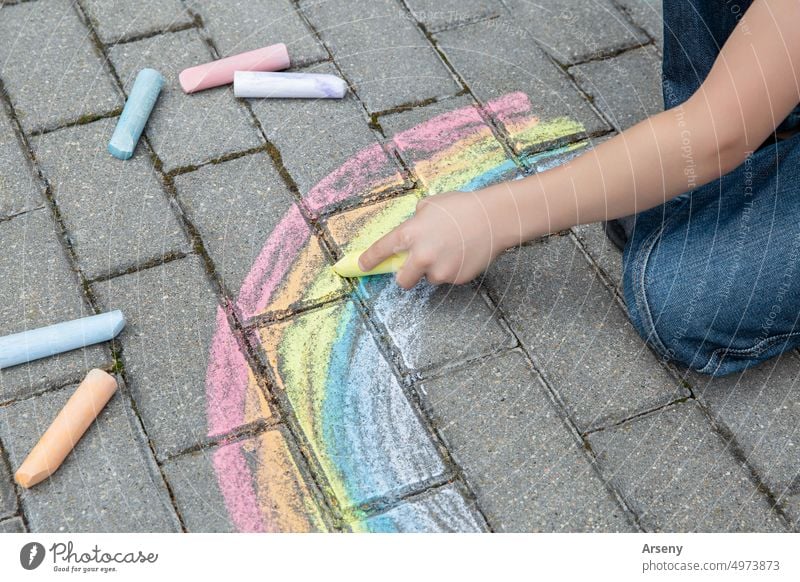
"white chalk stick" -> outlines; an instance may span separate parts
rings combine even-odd
[[[347,85],[344,80],[333,75],[324,74],[235,71],[234,76],[234,96],[242,98],[343,98],[347,91]]]

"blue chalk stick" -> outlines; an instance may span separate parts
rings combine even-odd
[[[124,160],[131,158],[141,135],[165,81],[163,77],[157,70],[147,68],[140,71],[137,76],[132,89],[108,146],[108,150],[114,157]]]
[[[6,368],[75,349],[110,340],[118,335],[125,325],[125,318],[120,310],[56,324],[3,337],[0,337],[0,369]]]

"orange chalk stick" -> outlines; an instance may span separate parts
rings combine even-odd
[[[15,479],[22,487],[29,488],[52,475],[59,467],[100,412],[116,391],[117,383],[114,377],[101,370],[92,369],[81,383],[44,434],[26,458],[15,474]]]

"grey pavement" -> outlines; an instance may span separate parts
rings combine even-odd
[[[473,0],[467,3],[460,0],[409,0],[405,3],[413,16],[424,28],[428,32],[434,32],[481,20],[497,17],[503,13],[502,5],[498,2],[491,0]]]
[[[435,40],[473,95],[484,105],[505,95],[521,92],[529,99],[531,114],[547,120],[569,117],[575,128],[565,135],[513,135],[513,127],[500,121],[510,138],[511,145],[518,154],[542,151],[561,144],[606,131],[608,127],[569,79],[538,45],[536,36],[521,26],[517,20],[507,15],[495,19],[484,21],[435,34]]]
[[[661,0],[613,0],[622,10],[628,14],[635,24],[644,30],[651,38],[655,39],[659,48],[663,43],[663,33],[662,4]]]
[[[291,0],[253,0],[232,2],[228,0],[190,0],[187,4],[191,10],[203,19],[204,27],[220,56],[225,57],[277,43],[286,43],[290,56],[292,67],[301,67],[327,59],[328,54],[314,32],[309,28],[301,14],[296,11]]]
[[[544,385],[533,371],[521,352],[513,351],[496,358],[482,361],[464,370],[425,382],[421,388],[435,426],[475,490],[487,520],[495,531],[632,531],[632,527],[593,467],[576,436],[562,420]]]
[[[24,147],[17,137],[12,124],[4,111],[0,111],[0,220],[7,217],[44,206],[43,191],[24,153]]]
[[[102,42],[111,43],[160,32],[160,31],[185,27],[192,23],[192,18],[180,0],[148,0],[132,3],[125,0],[81,0],[89,20]]]
[[[549,53],[563,65],[595,58],[599,55],[607,55],[648,42],[648,38],[639,31],[616,7],[611,0],[593,0],[589,2],[581,0],[503,0],[514,15],[516,21],[536,38],[537,42],[546,47]]]
[[[161,459],[207,441],[204,415],[206,408],[204,379],[207,365],[205,357],[199,357],[210,345],[214,329],[217,300],[198,256],[188,257],[105,281],[95,285],[99,303],[105,310],[120,309],[126,314],[127,324],[120,337],[123,348],[122,359],[130,386],[131,393],[154,445],[157,456]]]
[[[15,517],[10,519],[0,521],[0,533],[24,533],[27,531],[23,522],[20,517]]]
[[[643,47],[625,52],[617,56],[599,61],[592,61],[570,68],[569,72],[574,76],[578,84],[617,130],[621,131],[662,110],[663,106],[660,89],[661,57],[653,47]]]
[[[785,531],[785,526],[758,490],[747,469],[730,452],[730,445],[713,431],[700,407],[695,402],[684,402],[663,409],[657,414],[646,415],[590,435],[589,441],[608,477],[634,505],[643,526],[650,531],[713,531],[724,532]]]
[[[93,44],[89,30],[83,25],[70,0],[46,0],[42,2],[24,3],[2,6],[3,16],[0,20],[0,61],[3,65],[2,84],[14,105],[15,116],[26,131],[46,128],[87,117],[107,114],[121,107],[124,101],[106,71],[102,58]]]
[[[250,116],[242,104],[232,98],[232,87],[222,87],[186,96],[179,85],[178,74],[185,68],[213,60],[210,49],[195,28],[156,36],[134,42],[116,45],[109,50],[109,58],[114,65],[126,91],[130,90],[136,75],[144,67],[154,68],[164,75],[166,81],[146,130],[155,152],[163,162],[165,171],[188,167],[210,161],[230,153],[251,149],[263,145],[263,140]]]
[[[0,336],[113,309],[123,309],[128,325],[115,341],[0,371],[0,532],[157,531],[798,531],[800,524],[799,355],[793,352],[739,375],[713,380],[660,361],[629,324],[620,290],[622,257],[594,223],[504,253],[479,282],[459,287],[422,285],[403,293],[388,276],[344,281],[329,270],[333,261],[412,213],[420,197],[466,184],[477,168],[497,180],[558,165],[660,109],[661,16],[658,0],[445,0],[347,0],[167,1],[29,0],[0,6]],[[239,100],[228,86],[186,96],[176,80],[183,68],[278,42],[287,44],[294,70],[344,76],[350,90],[343,100]],[[13,483],[13,473],[80,380],[94,366],[115,373],[121,388],[57,473],[28,491]],[[111,159],[105,148],[137,71],[158,68],[168,81],[131,161]]]
[[[345,3],[328,0],[302,0],[301,5],[334,57],[336,62],[370,113],[389,110],[407,104],[455,94],[460,88],[445,64],[401,5],[393,0],[354,0]]]
[[[0,295],[5,299],[0,305],[0,333],[6,335],[53,324],[63,320],[84,317],[94,314],[79,280],[70,265],[66,252],[57,236],[58,227],[48,209],[41,209],[18,216],[10,221],[0,222],[0,246],[3,250],[0,260],[0,270],[3,274],[0,284]],[[53,387],[80,380],[92,367],[108,368],[112,363],[111,355],[107,347],[100,345],[62,354],[55,357],[39,360],[27,365],[0,370],[0,402],[5,402]]]
[[[321,180],[342,166],[345,162],[364,151],[373,151],[375,171],[370,173],[374,180],[382,180],[385,185],[380,189],[372,188],[363,191],[355,187],[345,203],[356,202],[398,189],[406,185],[398,164],[379,146],[378,137],[369,126],[367,114],[352,94],[348,94],[341,100],[253,100],[252,105],[253,111],[260,122],[267,137],[281,154],[281,161],[304,199]],[[330,62],[304,68],[301,72],[324,74],[338,74],[336,69]],[[307,201],[309,213],[316,215],[325,209],[323,205]]]
[[[688,396],[686,389],[662,367],[657,364],[657,359],[641,341],[615,298],[585,259],[580,249],[569,236],[552,236],[545,240],[505,254],[490,267],[487,278],[492,297],[499,303],[545,377],[557,387],[580,430],[585,432]]]
[[[146,156],[140,150],[132,160],[120,161],[94,146],[113,130],[115,119],[104,119],[89,124],[66,128],[33,138],[32,145],[71,239],[72,246],[82,271],[90,279],[105,277],[191,250],[190,245],[163,192],[160,180]]]
[[[163,479],[150,453],[145,436],[126,402],[124,387],[114,397],[59,469],[59,477],[22,492],[21,501],[32,531],[177,531],[180,526]],[[39,397],[17,402],[0,410],[0,432],[12,465],[17,468],[76,387],[70,386]]]

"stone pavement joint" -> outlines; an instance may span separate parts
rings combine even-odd
[[[3,67],[3,87],[13,102],[17,118],[26,131],[50,127],[79,119],[85,115],[94,115],[118,109],[122,103],[121,97],[106,73],[105,64],[100,58],[76,11],[77,7],[68,0],[45,0],[2,7],[3,16],[0,20],[0,62],[7,63],[24,62],[24,67]],[[24,28],[28,29],[25,34],[18,34]]]
[[[6,106],[4,102],[0,106],[0,221],[22,213],[43,207],[46,203],[43,190],[24,150],[24,143],[18,136],[15,126],[6,114]],[[0,81],[0,93],[4,92]]]
[[[452,95],[460,89],[445,66],[415,24],[395,0],[352,0],[347,3],[301,1],[300,6],[324,41],[339,66],[370,113],[386,110],[419,99]],[[424,83],[414,82],[424,78]]]
[[[0,258],[0,271],[4,275],[0,281],[0,296],[7,298],[0,306],[0,334],[4,335],[52,324],[59,321],[93,315],[94,311],[69,259],[57,236],[57,228],[47,209],[39,209],[0,223],[0,248],[5,249]],[[78,379],[93,367],[108,368],[111,363],[110,353],[104,345],[96,345],[0,371],[0,401],[15,399],[37,392],[48,386],[64,384]]]
[[[23,520],[22,516],[18,516],[9,519],[0,521],[0,533],[24,533],[28,531]]]
[[[635,23],[645,31],[651,38],[655,40],[658,47],[662,47],[663,43],[662,0],[613,0],[629,17]]]
[[[221,58],[280,42],[285,43],[290,54],[292,68],[303,67],[328,59],[329,55],[290,0],[251,0],[247,2],[231,2],[227,0],[188,0],[189,9],[200,17],[209,40]]]
[[[103,43],[110,44],[126,41],[137,40],[167,31],[175,31],[196,25],[180,0],[148,0],[133,2],[126,0],[79,0],[89,21]]]
[[[595,105],[619,132],[664,109],[661,96],[661,58],[652,46],[630,49],[616,56],[599,61],[593,61],[571,67],[569,72]]]
[[[22,503],[32,529],[48,531],[180,531],[180,525],[172,508],[167,491],[143,434],[126,406],[123,386],[97,418],[93,427],[78,443],[59,470],[57,479],[50,479],[36,487],[22,491]],[[31,399],[0,408],[0,434],[7,447],[12,466],[17,468],[74,389],[74,385],[35,399]],[[101,465],[96,466],[99,456]]]
[[[456,488],[449,484],[444,487],[427,491],[400,504],[386,511],[355,523],[353,529],[357,531],[410,532],[428,533],[435,532],[479,532],[487,530],[482,516],[476,514]]]
[[[116,120],[107,120],[61,130],[33,139],[37,158],[47,179],[83,272],[88,279],[94,279],[107,274],[126,270],[137,264],[161,260],[165,257],[190,250],[188,242],[170,209],[159,179],[146,157],[138,153],[133,159],[121,162],[95,146],[102,143],[113,130]]]
[[[626,515],[606,489],[576,438],[563,423],[542,385],[530,369],[521,351],[514,351],[451,374],[445,378],[423,382],[420,392],[436,428],[476,492],[488,521],[496,531],[589,531],[600,530],[633,531]]]
[[[520,23],[535,36],[537,43],[562,64],[571,64],[612,55],[621,50],[646,43],[649,39],[628,23],[626,19],[609,0],[598,0],[588,3],[583,0],[539,0],[535,3],[525,0],[502,0]]]
[[[498,17],[504,11],[504,7],[496,0],[402,0],[414,17],[424,28],[424,32],[437,32],[479,21]]]
[[[618,486],[640,516],[641,522],[648,531],[786,531],[786,518],[752,481],[746,469],[731,451],[731,446],[714,431],[697,403],[690,400],[632,420],[614,428],[592,433],[588,438],[604,472]]]
[[[646,410],[655,408],[688,394],[659,364],[657,359],[641,341],[611,292],[593,271],[579,248],[569,236],[552,236],[541,242],[504,254],[489,268],[486,280],[491,295],[498,303],[541,372],[561,395],[582,433]],[[637,387],[634,394],[620,387],[627,384]]]
[[[328,530],[324,515],[317,504],[316,498],[319,494],[308,488],[295,463],[288,439],[278,430],[271,430],[258,435],[176,458],[165,464],[165,470],[177,503],[186,522],[188,531],[237,531],[243,529],[250,531],[286,531],[290,532],[323,531]],[[218,488],[215,467],[228,465],[246,457],[257,469],[253,484],[264,492],[282,492],[283,504],[269,508],[266,514],[252,513],[245,500],[227,495]]]

